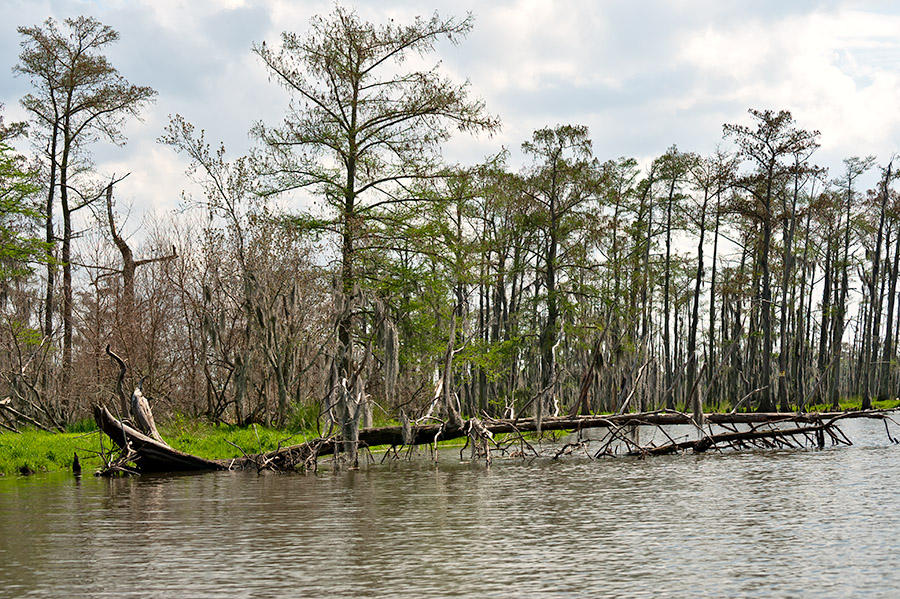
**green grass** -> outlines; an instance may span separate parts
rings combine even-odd
[[[82,432],[51,433],[35,430],[24,430],[20,434],[4,432],[0,434],[0,476],[71,470],[76,451],[84,473],[88,474],[100,467],[101,461],[97,454],[100,450],[100,434],[94,425],[90,427],[85,423],[78,423],[74,428]],[[237,445],[247,453],[259,453],[302,442],[317,435],[314,430],[300,432],[273,428],[257,425],[248,427],[223,426],[177,419],[170,423],[160,426],[160,434],[173,448],[209,459],[241,457],[241,450],[230,443]],[[106,450],[111,448],[111,440],[104,438],[103,442]]]
[[[862,409],[862,399],[858,398],[849,398],[839,401],[840,411],[852,411]],[[872,401],[872,409],[892,409],[900,407],[900,400],[894,399],[895,400]],[[807,412],[825,412],[832,411],[832,406],[829,404],[816,404],[807,407]]]
[[[272,428],[260,425],[241,427],[226,425],[216,425],[195,421],[182,421],[160,427],[160,434],[175,449],[209,459],[224,459],[242,456],[241,450],[234,446],[235,444],[248,454],[260,453],[291,445],[298,444],[317,436],[315,430],[298,431],[294,430]]]
[[[90,426],[86,423],[79,423],[70,429],[84,432],[51,433],[35,430],[25,430],[20,434],[0,432],[0,476],[72,470],[74,452],[78,452],[84,474],[91,474],[102,465],[96,454],[100,451],[100,435],[95,426]],[[318,436],[314,429],[300,430],[280,429],[257,425],[246,427],[213,424],[181,418],[177,418],[171,422],[160,426],[160,435],[175,449],[209,459],[225,459],[241,457],[241,449],[248,454],[260,453],[303,442]],[[443,449],[463,447],[465,438],[438,441],[438,447]],[[109,451],[111,445],[110,439],[103,438],[104,448]],[[373,453],[387,450],[387,447],[371,447]],[[396,425],[395,422],[383,421],[378,426]]]
[[[0,475],[21,474],[62,470],[71,470],[75,452],[78,452],[83,470],[89,472],[100,466],[100,460],[91,453],[100,451],[100,433],[50,433],[33,430],[26,430],[19,434],[11,433],[0,433]],[[105,445],[109,446],[108,439]]]

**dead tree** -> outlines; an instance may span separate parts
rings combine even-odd
[[[158,441],[163,442],[155,424],[155,421],[147,399],[142,392],[143,380],[141,380],[133,392],[131,399],[131,410],[134,418],[140,429],[144,431]]]
[[[119,367],[119,372],[116,385],[116,389],[120,404],[123,419],[129,416],[133,418],[139,429],[161,443],[165,444],[157,429],[148,400],[142,394],[143,380],[142,378],[133,392],[129,404],[124,391],[124,380],[127,370],[125,362],[106,345],[106,352]]]
[[[571,431],[579,434],[590,428],[607,429],[607,443],[596,455],[616,455],[610,443],[621,441],[633,455],[647,456],[691,450],[703,452],[714,448],[756,446],[798,447],[791,439],[798,436],[814,440],[812,444],[821,447],[826,434],[836,443],[849,444],[848,440],[834,424],[839,420],[849,418],[868,418],[894,422],[886,411],[863,411],[801,414],[793,413],[712,413],[705,415],[705,425],[727,427],[727,433],[707,433],[698,427],[699,439],[683,442],[673,439],[663,427],[674,425],[698,425],[688,414],[668,411],[593,416],[527,418],[521,419],[469,419],[457,426],[446,422],[416,425],[407,421],[399,426],[359,429],[356,433],[356,443],[363,447],[385,446],[393,448],[417,445],[435,445],[437,441],[467,437],[474,443],[479,454],[490,460],[490,445],[503,452],[502,441],[494,437],[499,434],[512,435],[527,445],[522,433],[538,431]],[[141,471],[215,470],[253,468],[261,470],[293,471],[315,469],[317,457],[332,454],[344,448],[345,442],[340,436],[329,436],[259,454],[230,459],[208,460],[180,452],[158,439],[154,439],[116,419],[104,407],[96,406],[93,413],[99,428],[106,433]],[[656,426],[670,442],[662,446],[639,446],[628,432],[638,426]],[[737,430],[738,425],[751,425],[751,430]]]
[[[133,252],[125,239],[121,236],[121,232],[117,230],[113,210],[113,182],[106,187],[106,203],[109,228],[114,242],[121,254],[123,263],[122,268],[123,300],[126,322],[131,323],[135,306],[134,281],[137,267],[156,262],[170,261],[176,259],[177,255],[174,245],[172,249],[172,255],[135,260]]]

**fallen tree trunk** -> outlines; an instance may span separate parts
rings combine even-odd
[[[318,457],[333,454],[341,448],[339,437],[322,438],[260,454],[246,454],[238,459],[208,460],[178,451],[124,424],[112,416],[105,408],[95,407],[94,413],[98,426],[124,451],[129,451],[138,470],[143,472],[215,470],[252,468],[285,471],[314,467]],[[475,430],[481,435],[518,434],[537,431],[537,420],[532,418],[478,421],[473,427],[474,418],[459,425],[438,424],[397,426],[361,429],[358,434],[362,447],[422,445],[439,441],[472,436]],[[541,419],[542,431],[578,431],[594,428],[618,429],[622,427],[682,425],[695,424],[688,414],[671,411],[629,414],[573,416]],[[727,425],[749,424],[806,423],[814,426],[799,428],[795,434],[813,433],[839,419],[852,418],[889,418],[884,411],[871,410],[867,411],[814,413],[713,413],[705,415],[706,424]],[[653,455],[694,449],[700,451],[711,448],[715,444],[704,447],[710,435],[698,440],[636,450],[634,454]],[[753,438],[754,431],[735,431],[719,435],[721,442]],[[768,430],[755,432],[757,438],[770,438],[785,434]]]
[[[745,443],[755,446],[757,442],[768,440],[783,440],[789,437],[815,435],[817,445],[821,448],[824,444],[824,438],[821,433],[831,430],[834,425],[831,421],[822,424],[795,428],[740,431],[708,435],[696,440],[672,443],[655,447],[641,448],[629,451],[626,455],[636,456],[663,455],[691,450],[697,453],[702,453],[714,448],[722,446],[731,447]],[[832,439],[841,439],[836,435],[831,435]]]
[[[139,472],[199,471],[220,470],[227,469],[227,465],[219,461],[212,461],[176,450],[165,443],[152,438],[116,419],[105,407],[94,406],[94,417],[99,428],[124,452],[123,457],[126,461],[134,463]]]

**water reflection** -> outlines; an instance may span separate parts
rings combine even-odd
[[[891,563],[900,505],[893,490],[900,482],[896,448],[888,444],[878,423],[852,422],[844,427],[857,444],[850,448],[819,451],[770,451],[594,461],[576,457],[532,462],[458,463],[458,453],[447,453],[437,468],[429,460],[372,467],[363,471],[300,476],[234,473],[105,480],[86,477],[77,484],[69,475],[0,481],[0,597],[195,597],[422,596],[837,597],[895,597],[900,577]]]

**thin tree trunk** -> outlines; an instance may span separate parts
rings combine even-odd
[[[675,185],[675,177],[673,176],[670,186],[667,202],[666,217],[666,251],[664,269],[664,318],[663,335],[665,366],[665,401],[667,409],[675,409],[673,388],[673,373],[672,354],[670,335],[670,280],[671,272],[670,268],[671,256],[671,227],[672,207]]]
[[[704,190],[704,197],[701,209],[699,239],[697,249],[697,265],[692,309],[689,329],[687,353],[688,367],[685,388],[690,395],[687,399],[690,405],[696,422],[701,423],[703,416],[703,410],[701,393],[695,388],[696,370],[696,341],[699,316],[699,304],[704,267],[703,262],[703,249],[706,226],[706,212],[708,200],[708,190]]]
[[[771,243],[771,224],[772,218],[771,205],[774,165],[771,165],[768,173],[766,197],[763,205],[764,215],[762,222],[762,241],[759,254],[762,284],[760,305],[761,319],[763,334],[763,347],[761,352],[760,379],[761,396],[759,410],[766,412],[773,410],[771,377],[771,360],[773,347],[772,326],[771,318],[772,312],[771,276],[769,266],[769,250]]]
[[[716,216],[714,230],[714,235],[710,282],[709,301],[709,325],[708,336],[709,352],[707,374],[710,386],[713,390],[717,389],[716,380],[714,373],[716,365],[715,293],[716,285],[718,249],[720,218],[720,211],[721,193],[719,190],[716,195]]]
[[[832,407],[836,409],[839,407],[842,342],[847,297],[849,288],[848,272],[849,268],[849,248],[851,220],[851,193],[848,189],[846,208],[846,225],[845,230],[843,260],[841,266],[841,279],[840,294],[837,304],[832,334],[832,365],[830,393],[830,400]]]
[[[894,254],[893,263],[890,269],[889,276],[888,306],[886,318],[886,333],[882,352],[881,371],[879,379],[878,400],[883,401],[889,399],[891,386],[890,375],[893,358],[893,340],[894,320],[893,316],[897,294],[897,287],[898,271],[900,271],[900,230],[898,230],[894,244]]]
[[[48,247],[52,247],[55,241],[55,235],[53,217],[57,170],[57,157],[58,129],[54,123],[49,154],[50,160],[50,170],[49,183],[45,208],[45,239]],[[45,307],[43,329],[44,336],[49,339],[53,333],[54,292],[56,271],[56,266],[52,260],[47,261],[47,285],[45,295]]]
[[[865,369],[865,387],[862,399],[862,409],[871,409],[871,400],[873,392],[875,369],[878,351],[876,338],[880,322],[876,312],[880,312],[879,307],[880,294],[876,297],[876,289],[879,284],[880,261],[887,203],[889,194],[892,166],[892,161],[888,166],[885,173],[880,205],[879,226],[876,238],[876,246],[873,258],[873,267],[870,284],[870,298],[871,306],[869,319],[866,326],[867,346],[870,351],[867,355],[867,363]]]

